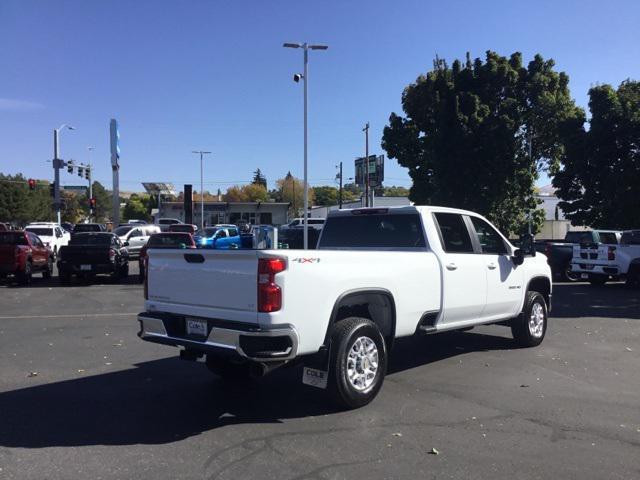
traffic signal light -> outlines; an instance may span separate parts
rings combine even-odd
[[[89,180],[90,178],[90,171],[87,167],[87,169],[85,169],[85,179]]]
[[[96,205],[96,198],[90,198],[90,208],[93,214],[93,211],[95,211]]]
[[[30,190],[35,190],[36,186],[36,180],[34,179],[28,179],[28,186]]]
[[[69,161],[68,163],[67,161],[67,172],[69,173],[73,173],[73,166],[74,168],[73,162]]]
[[[82,167],[79,166],[78,168],[78,172],[77,172],[79,177],[82,177],[83,175],[83,171]]]

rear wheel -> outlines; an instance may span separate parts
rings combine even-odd
[[[531,347],[539,345],[542,341],[546,333],[548,320],[547,305],[543,295],[535,291],[529,291],[527,294],[523,311],[519,316],[512,320],[511,325],[512,334],[517,344],[523,347]]]
[[[571,282],[576,282],[581,279],[580,278],[580,274],[572,271],[571,269],[571,265],[567,265],[564,269],[561,274],[561,276],[564,281]]]
[[[351,409],[366,405],[374,399],[382,387],[387,367],[387,357],[385,341],[377,325],[366,318],[351,317],[340,321],[333,328],[331,340],[328,387],[329,393],[334,401],[342,407]]]
[[[27,261],[24,270],[17,275],[17,279],[19,284],[23,285],[27,285],[31,283],[32,277],[32,266],[31,261]]]

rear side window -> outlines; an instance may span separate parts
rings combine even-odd
[[[494,228],[482,219],[475,217],[470,217],[475,229],[483,254],[506,254],[507,250],[506,246],[502,238]]]
[[[6,233],[2,232],[4,233],[0,233],[0,245],[28,245],[27,239],[25,238],[25,234],[21,233],[12,233],[10,232]]]
[[[439,228],[443,249],[448,253],[473,253],[473,248],[470,236],[467,228],[461,215],[450,213],[435,213],[434,215]]]
[[[420,218],[418,214],[396,214],[394,215],[357,215],[337,216],[328,218],[324,227],[319,248],[422,248],[426,246]]]
[[[602,232],[599,234],[600,238],[600,242],[606,244],[617,244],[618,242],[617,238],[615,233],[611,232]]]
[[[635,231],[623,232],[620,243],[622,244],[629,245],[640,245],[640,230]]]
[[[230,228],[229,231],[229,236],[232,237],[238,236],[238,230],[234,228]]]
[[[592,232],[588,231],[589,232],[567,232],[565,237],[565,241],[572,243],[576,243],[591,242],[593,238]]]

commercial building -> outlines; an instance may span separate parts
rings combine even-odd
[[[290,203],[272,202],[218,202],[204,201],[204,225],[211,225],[227,223],[234,224],[245,222],[252,224],[275,225],[281,225],[289,222],[288,213]],[[162,202],[158,218],[175,218],[185,222],[184,204],[180,202]],[[193,202],[193,224],[201,225],[201,206],[199,202]]]

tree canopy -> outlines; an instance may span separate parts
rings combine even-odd
[[[397,159],[400,165],[408,168],[413,184],[410,190],[410,199],[418,204],[434,204],[471,209],[485,215],[506,232],[517,232],[523,229],[529,211],[534,211],[534,222],[539,225],[544,217],[533,196],[539,168],[556,169],[564,150],[559,132],[561,124],[582,114],[570,96],[567,74],[554,71],[554,60],[544,60],[539,54],[525,67],[520,53],[514,53],[508,58],[488,50],[484,61],[477,57],[473,62],[468,54],[465,62],[455,60],[450,68],[445,60],[435,58],[433,69],[405,88],[402,97],[403,117],[392,112],[388,125],[384,130],[382,145],[389,157]]]
[[[267,202],[269,199],[269,194],[266,188],[261,184],[253,183],[241,186],[236,185],[228,188],[226,193],[224,196],[225,201],[230,202]]]
[[[258,185],[262,185],[266,190],[267,188],[267,180],[265,176],[261,172],[260,168],[256,168],[258,169],[254,172],[252,183]]]
[[[561,167],[553,179],[553,184],[557,189],[557,195],[563,200],[558,204],[573,224],[591,226],[595,228],[638,228],[640,224],[640,81],[625,81],[616,89],[609,85],[596,86],[589,90],[589,107],[591,114],[588,131],[584,125],[584,116],[575,119],[566,126],[564,133],[566,137],[566,153]]]

